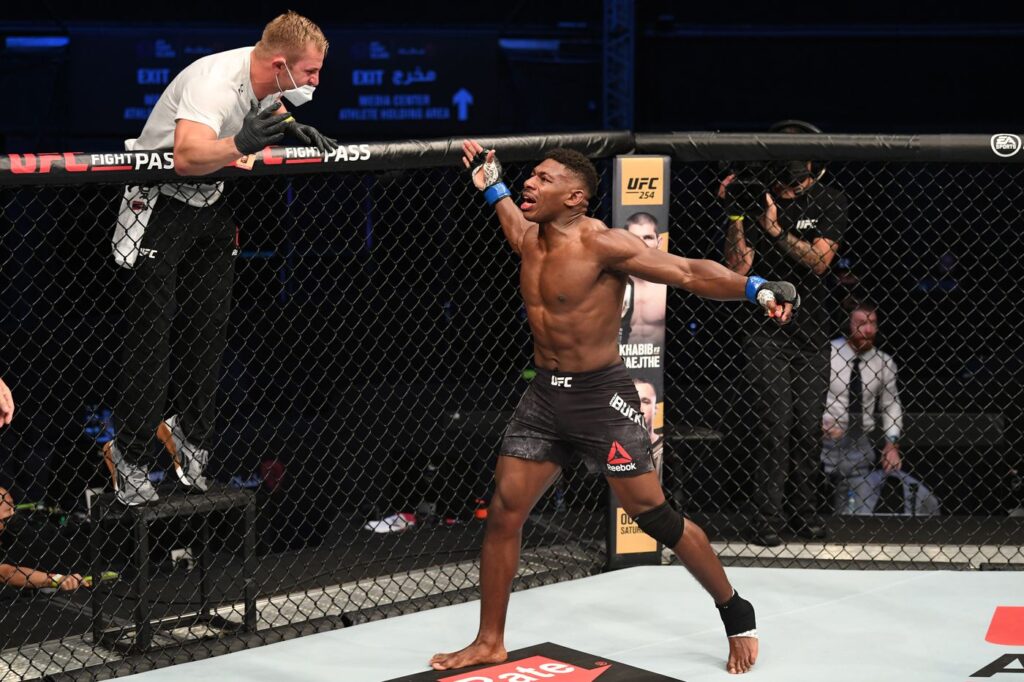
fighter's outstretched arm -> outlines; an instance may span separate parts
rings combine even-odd
[[[795,303],[799,306],[799,298],[793,288],[791,297],[774,286],[787,283],[770,283],[760,278],[742,276],[714,261],[703,259],[688,259],[647,247],[638,237],[624,230],[608,229],[591,234],[593,247],[604,266],[652,282],[661,283],[686,290],[704,298],[716,300],[736,300],[749,299],[762,305],[770,316],[784,323],[790,320]],[[758,298],[758,293],[765,287],[773,293],[771,297]]]
[[[488,150],[483,163],[472,175],[472,180],[475,187],[484,192],[486,198],[494,207],[506,239],[517,254],[521,252],[522,241],[528,230],[536,224],[526,220],[519,208],[511,198],[506,187],[500,181],[500,166],[497,162],[494,150]],[[465,167],[469,169],[480,163],[479,155],[485,151],[481,145],[474,140],[463,140],[463,159]]]

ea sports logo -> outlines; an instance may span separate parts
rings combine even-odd
[[[1020,150],[1022,145],[1021,138],[1015,134],[997,134],[992,136],[990,142],[992,150],[996,155],[1004,158],[1016,155]]]

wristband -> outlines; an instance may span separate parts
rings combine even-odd
[[[511,196],[510,191],[504,183],[500,181],[486,188],[483,193],[488,205],[492,206],[502,198]]]
[[[729,215],[727,216],[730,221],[737,222],[742,222],[745,216],[741,215]]]
[[[757,291],[759,287],[767,282],[767,280],[763,278],[755,276],[750,276],[747,280],[745,291],[746,298],[753,303],[757,303]]]
[[[50,588],[59,588],[61,581],[66,577],[62,574],[50,574]]]

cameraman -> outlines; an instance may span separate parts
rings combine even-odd
[[[820,430],[829,372],[829,293],[824,279],[837,253],[847,224],[847,198],[843,193],[820,182],[825,170],[818,162],[792,161],[757,167],[754,180],[744,177],[744,169],[724,180],[720,194],[725,197],[729,218],[724,250],[726,266],[744,276],[754,267],[767,278],[794,282],[802,297],[801,310],[787,326],[751,325],[742,348],[753,396],[747,407],[757,438],[749,540],[764,547],[783,544],[778,533],[788,524],[801,538],[824,539],[827,533],[816,502],[820,471]],[[814,134],[822,132],[809,123],[787,119],[770,127],[772,133]],[[741,198],[756,186],[760,205],[755,208]],[[785,501],[787,479],[790,483],[788,513]]]

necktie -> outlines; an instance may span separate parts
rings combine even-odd
[[[860,367],[860,357],[856,356],[852,361],[851,366],[851,373],[849,383],[849,423],[848,434],[851,439],[860,437],[863,433],[863,391]]]

